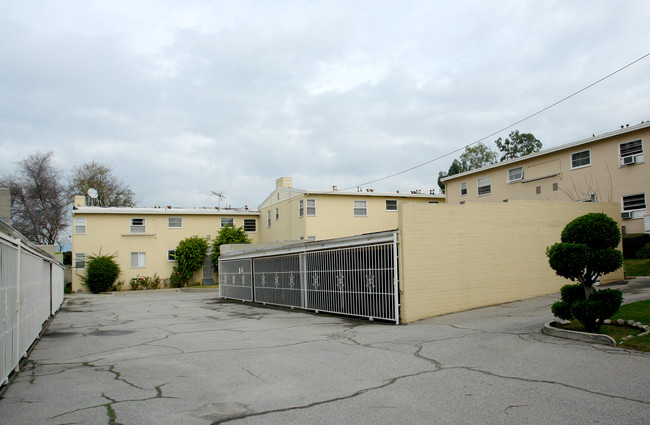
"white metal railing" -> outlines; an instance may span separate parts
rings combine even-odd
[[[25,356],[30,347],[39,336],[44,324],[60,307],[63,300],[64,274],[62,266],[27,243],[0,231],[0,385],[6,384],[11,373],[19,367],[20,360]]]
[[[277,249],[270,250],[266,256],[264,251],[256,250],[247,259],[243,253],[232,259],[220,259],[220,289],[222,297],[258,302],[354,316],[390,320],[399,323],[399,308],[397,262],[397,233],[392,233],[390,238],[383,237],[379,243],[370,241],[356,246],[349,246],[350,242],[346,237],[339,240],[328,241],[317,249],[306,249],[314,244],[308,242],[302,252],[298,252],[297,248],[285,249],[286,253],[279,253]]]

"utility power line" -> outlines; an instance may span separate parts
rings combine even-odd
[[[371,184],[391,178],[411,171],[456,153],[466,148],[496,135],[536,116],[558,105],[588,89],[622,71],[649,56],[650,56],[650,51],[642,56],[592,83],[553,103],[511,124],[457,149],[424,162],[411,167],[377,179],[342,189],[347,190]]]

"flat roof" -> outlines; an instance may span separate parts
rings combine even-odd
[[[225,216],[234,215],[259,216],[259,210],[239,209],[193,208],[164,208],[142,207],[105,207],[79,206],[73,208],[73,214],[116,214],[139,215],[167,215],[171,216],[184,215],[204,215]]]
[[[453,175],[440,179],[444,182],[469,175],[491,169],[531,159],[537,157],[564,150],[591,143],[597,142],[616,136],[650,127],[650,121],[646,121],[632,126],[623,128],[610,132],[558,146],[520,157],[489,165],[476,169]]]

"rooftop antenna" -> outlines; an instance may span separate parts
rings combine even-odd
[[[225,191],[211,191],[211,194],[218,197],[219,201],[219,210],[221,207],[221,202],[224,198],[225,200]]]
[[[91,204],[94,206],[96,206],[98,201],[97,202],[98,194],[97,190],[93,188],[89,188],[87,192],[88,195],[91,199]]]

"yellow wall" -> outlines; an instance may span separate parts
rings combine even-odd
[[[622,196],[646,192],[646,204],[650,187],[650,166],[645,162],[622,167],[619,163],[619,144],[642,138],[644,147],[644,155],[650,140],[650,127],[608,137],[591,143],[587,143],[510,163],[455,178],[445,182],[447,200],[448,204],[457,204],[464,201],[501,202],[505,199],[521,199],[566,201],[587,200],[592,192],[598,202],[611,202],[620,204]],[[591,165],[581,168],[571,169],[571,154],[587,149],[591,150]],[[622,225],[626,226],[626,233],[640,233],[644,232],[642,215],[638,218],[622,220]],[[477,179],[490,176],[492,194],[477,196]],[[524,180],[508,183],[508,169],[524,166]],[[461,196],[460,187],[464,181],[467,185],[467,195]],[[619,204],[619,217],[623,208]],[[553,184],[557,184],[556,191]]]
[[[87,213],[73,212],[73,228],[72,245],[73,275],[72,288],[74,292],[80,289],[88,291],[81,283],[79,276],[83,271],[74,269],[75,253],[85,253],[87,257],[93,254],[108,254],[117,253],[116,260],[122,270],[118,280],[124,282],[123,290],[129,289],[129,279],[138,276],[153,276],[156,272],[162,279],[169,278],[172,269],[177,263],[167,259],[167,250],[174,250],[182,239],[192,236],[209,237],[212,242],[220,230],[220,217],[233,217],[235,227],[243,226],[244,218],[257,220],[257,231],[248,233],[249,238],[255,243],[259,240],[259,221],[256,212],[251,212],[247,215],[229,215],[227,209],[220,215],[180,214],[171,209],[168,215],[164,209],[164,214],[138,213],[135,209],[133,214]],[[130,218],[145,218],[146,234],[130,234]],[[131,268],[131,252],[146,252],[146,268]],[[75,218],[86,218],[86,234],[75,234]],[[168,228],[168,217],[183,217],[183,228]],[[195,273],[194,280],[200,280],[202,275],[200,270]]]
[[[554,293],[570,281],[557,276],[550,267],[545,253],[546,247],[560,241],[560,234],[565,225],[573,219],[590,212],[605,212],[620,223],[619,204],[607,203],[547,202],[541,201],[511,201],[507,203],[485,203],[473,202],[462,205],[437,205],[403,204],[399,218],[401,315],[401,322],[406,323],[439,315]],[[602,284],[623,279],[623,268],[602,278]]]
[[[398,212],[403,202],[409,202],[427,204],[432,201],[445,203],[445,199],[435,196],[421,195],[417,197],[408,197],[392,195],[371,195],[365,192],[361,192],[349,195],[340,193],[316,194],[307,194],[281,189],[273,193],[264,205],[260,206],[260,241],[278,241],[306,239],[313,236],[318,240],[357,235],[366,233],[396,229],[398,224]],[[367,216],[354,216],[354,203],[355,199],[366,201],[367,211]],[[307,199],[314,199],[316,203],[316,216],[307,216]],[[398,204],[398,211],[386,211],[386,199],[397,200]],[[299,200],[304,200],[304,217],[299,216]],[[271,228],[267,227],[267,211],[271,211]],[[280,215],[279,220],[275,220],[275,208],[279,208]]]

